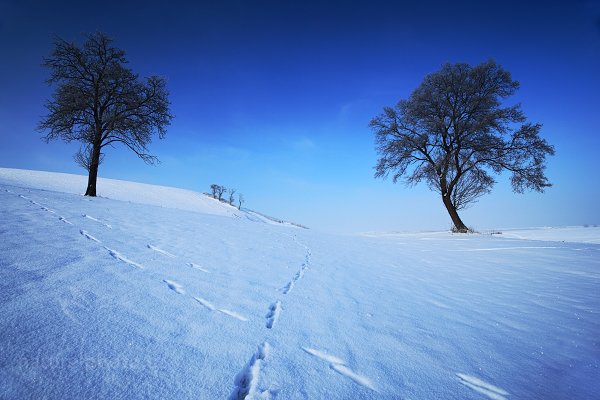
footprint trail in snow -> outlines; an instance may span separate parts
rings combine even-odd
[[[56,214],[56,211],[53,210],[25,196],[19,194],[18,197],[28,201],[32,204],[40,207],[41,210],[48,212],[52,214]],[[62,216],[58,216],[58,219],[64,223],[70,225],[74,225],[64,217]],[[12,193],[14,192],[11,192],[7,190],[7,192]]]
[[[262,366],[270,352],[270,346],[268,342],[263,342],[244,367],[234,378],[234,382],[235,388],[228,400],[259,399],[271,399],[277,392],[269,388],[261,388],[260,375]]]
[[[176,256],[166,251],[152,245],[148,244],[147,247],[148,248],[156,252],[171,258],[176,258]]]
[[[505,400],[509,393],[502,389],[498,387],[488,383],[480,379],[466,374],[460,373],[456,373],[459,379],[459,382],[464,385],[475,391],[484,395],[493,400]]]
[[[88,239],[98,243],[100,243],[100,241],[96,238],[84,230],[80,230],[80,234],[87,238]]]
[[[112,226],[103,222],[99,220],[98,219],[86,214],[82,214],[83,217],[89,219],[102,225],[106,227],[107,228],[112,229]]]
[[[242,315],[236,312],[230,310],[224,309],[217,309],[217,311],[234,318],[244,322],[248,321],[248,319]]]
[[[248,318],[234,311],[229,310],[224,308],[218,308],[214,306],[211,302],[201,297],[193,296],[196,301],[206,308],[212,311],[216,311],[228,316],[239,320],[244,322],[248,321]]]
[[[195,269],[199,270],[206,273],[209,273],[209,271],[201,266],[197,264],[193,263],[189,262],[191,263],[187,263],[188,266]]]
[[[115,250],[111,249],[107,247],[103,247],[109,252],[110,255],[116,259],[139,269],[143,269],[145,268],[141,265],[131,260],[130,260]]]
[[[266,388],[260,377],[261,368],[270,351],[270,345],[265,341],[258,348],[258,350],[251,358],[246,365],[236,376],[234,380],[235,388],[228,400],[257,399],[269,399],[273,398],[277,395],[278,391],[271,388]],[[307,251],[304,262],[301,267],[294,276],[283,288],[279,289],[283,294],[289,293],[293,288],[296,282],[303,277],[310,264],[311,252],[309,248],[296,240],[295,236],[291,236],[295,243],[304,247]],[[278,321],[282,308],[282,304],[280,300],[277,300],[270,304],[267,314],[265,316],[265,327],[271,330]],[[338,372],[347,376],[356,381],[370,384],[369,381],[345,367],[341,360],[333,358]],[[195,298],[199,303],[212,310],[216,308],[209,302],[200,298]],[[216,310],[227,314],[226,310]]]
[[[306,347],[302,347],[302,350],[309,354],[329,363],[330,368],[344,376],[352,380],[358,384],[367,388],[373,391],[377,391],[373,385],[370,379],[355,372],[348,367],[344,361],[337,357],[322,351],[311,348]]]
[[[203,306],[207,308],[212,311],[216,311],[216,309],[214,305],[207,300],[200,297],[194,296],[193,298]]]
[[[288,294],[294,287],[297,281],[303,277],[311,262],[311,251],[306,245],[300,244],[294,237],[294,241],[301,245],[307,249],[307,253],[305,257],[305,261],[292,279],[292,280],[287,283],[284,287],[280,289],[283,294]]]
[[[162,281],[165,282],[169,288],[170,289],[179,294],[185,294],[185,289],[184,291],[183,286],[176,282],[171,280],[165,279]]]
[[[295,275],[290,282],[287,283],[281,290],[283,294],[288,294],[294,287],[295,283],[303,277],[305,272],[308,268],[308,265],[305,263]]]
[[[278,319],[281,311],[281,303],[280,301],[276,301],[276,302],[270,305],[269,310],[265,317],[266,319],[266,328],[271,329]]]

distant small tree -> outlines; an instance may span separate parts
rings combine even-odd
[[[49,131],[45,137],[46,142],[59,138],[66,142],[77,141],[82,142],[83,146],[74,159],[88,170],[88,183],[85,195],[96,196],[96,185],[102,150],[119,142],[132,151],[146,163],[152,164],[158,161],[156,157],[146,153],[153,134],[157,131],[160,140],[166,135],[166,129],[173,117],[170,112],[165,78],[155,76],[151,76],[142,81],[132,70],[126,67],[127,62],[124,51],[112,46],[112,41],[105,33],[96,33],[87,36],[82,47],[57,37],[53,51],[42,64],[50,70],[49,84],[57,84],[55,92],[46,105],[48,113],[39,123],[38,130]]]
[[[510,172],[513,191],[521,193],[527,188],[542,192],[551,185],[545,175],[546,156],[554,154],[554,148],[539,136],[541,125],[527,122],[519,104],[502,108],[501,101],[515,93],[519,86],[504,69],[492,60],[473,67],[467,64],[445,64],[439,72],[428,75],[407,100],[402,100],[394,107],[385,107],[384,112],[369,123],[376,136],[376,148],[380,156],[376,168],[375,177],[386,177],[392,172],[394,184],[401,176],[409,186],[424,180],[431,189],[439,193],[457,232],[468,232],[467,228],[459,216],[458,210],[467,207],[482,195],[490,192],[495,181],[490,174],[506,170]]]
[[[223,186],[219,185],[217,185],[216,193],[219,201],[223,201],[223,195],[227,192],[227,188]]]
[[[228,201],[230,205],[233,205],[234,201],[234,195],[236,192],[236,190],[232,188],[233,189],[229,189],[229,199]]]
[[[218,201],[223,201],[223,195],[227,192],[227,188],[221,185],[216,184],[212,184],[210,187],[213,198],[220,200]]]
[[[238,210],[241,210],[241,207],[245,200],[243,195],[244,194],[240,193],[238,195]]]
[[[212,195],[214,199],[217,199],[217,193],[218,189],[220,186],[216,184],[212,184],[210,187]]]

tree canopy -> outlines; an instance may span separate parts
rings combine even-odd
[[[511,182],[513,190],[520,193],[527,189],[542,191],[551,185],[545,175],[546,157],[554,154],[554,148],[540,137],[541,124],[527,122],[520,105],[503,106],[502,101],[515,93],[519,87],[519,83],[511,78],[511,74],[492,60],[475,66],[462,63],[443,65],[440,71],[428,75],[406,100],[400,100],[395,107],[385,107],[383,113],[371,120],[370,125],[376,136],[376,149],[380,157],[375,168],[375,177],[385,178],[391,174],[394,183],[403,178],[406,184],[412,185],[424,180],[431,189],[439,193],[457,231],[466,232],[467,228],[460,218],[457,211],[470,205],[483,195],[490,192],[496,181],[491,174],[498,174],[505,170],[511,172]]]
[[[47,83],[57,85],[52,97],[46,104],[48,113],[39,124],[39,130],[48,131],[45,137],[46,141],[61,139],[67,142],[78,141],[82,143],[82,147],[75,157],[76,161],[81,165],[87,166],[89,173],[88,185],[86,195],[95,196],[97,173],[103,149],[118,143],[124,145],[144,161],[151,164],[157,162],[157,157],[148,154],[148,147],[155,131],[162,140],[173,117],[170,112],[165,78],[153,75],[142,80],[132,70],[126,67],[127,61],[124,50],[112,46],[112,40],[104,33],[88,34],[82,47],[59,38],[55,42],[55,46],[50,56],[44,59],[43,65],[49,69],[51,73]]]

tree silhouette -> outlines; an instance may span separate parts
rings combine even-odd
[[[211,189],[211,193],[214,199],[217,199],[217,191],[219,190],[220,186],[221,185],[215,184],[211,184],[210,189]]]
[[[81,48],[58,37],[55,42],[55,47],[50,56],[44,59],[43,65],[51,70],[51,74],[48,83],[57,85],[55,92],[46,105],[48,113],[41,121],[38,128],[42,131],[49,131],[45,137],[46,142],[60,138],[66,142],[81,141],[83,146],[75,157],[78,163],[83,162],[89,173],[86,195],[95,197],[98,168],[103,150],[108,146],[120,143],[126,146],[145,162],[151,164],[158,161],[156,157],[147,153],[153,133],[158,132],[159,138],[163,138],[173,117],[170,113],[165,79],[157,76],[151,76],[142,81],[131,69],[126,68],[127,61],[123,50],[111,46],[112,40],[104,33],[88,34]]]
[[[238,196],[238,210],[242,210],[241,209],[242,204],[245,202],[245,199],[242,193],[239,193]]]
[[[504,170],[511,172],[511,182],[514,192],[522,193],[526,188],[542,192],[551,185],[544,173],[547,155],[554,155],[554,148],[539,136],[541,125],[527,122],[519,104],[503,107],[500,101],[515,93],[519,86],[504,69],[492,60],[473,67],[467,64],[445,64],[439,72],[428,75],[407,100],[402,100],[394,107],[386,107],[382,114],[371,120],[370,125],[376,136],[376,149],[380,156],[376,168],[375,177],[387,177],[391,172],[394,183],[403,176],[408,186],[424,181],[434,190],[440,194],[457,232],[468,232],[467,228],[459,216],[458,211],[473,203],[482,195],[490,191],[495,182],[490,173],[498,174]]]

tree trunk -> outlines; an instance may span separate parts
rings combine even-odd
[[[92,152],[90,165],[88,179],[88,185],[84,196],[88,196],[95,197],[96,195],[96,188],[97,178],[101,149],[99,143],[98,145],[94,144]]]
[[[459,216],[457,211],[450,199],[449,196],[442,196],[443,202],[452,220],[453,225],[457,232],[463,233],[467,233],[468,229]]]

